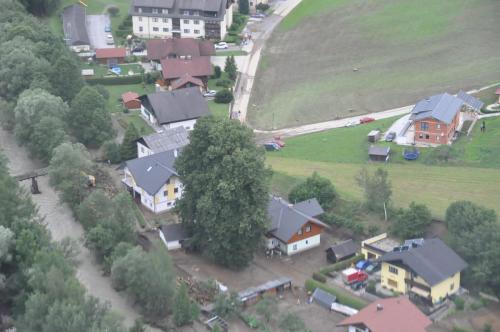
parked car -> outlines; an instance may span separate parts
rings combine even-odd
[[[396,133],[394,132],[389,132],[386,136],[385,140],[388,142],[392,142],[396,137]]]
[[[372,274],[380,270],[380,264],[376,262],[372,262],[365,270],[368,274]]]
[[[106,37],[106,44],[110,45],[114,44],[114,40],[112,35],[111,34],[107,34]]]
[[[250,16],[253,18],[264,18],[267,16],[263,13],[256,13]]]
[[[281,138],[281,136],[277,136],[272,139],[274,139],[274,143],[278,144],[281,147],[279,148],[283,148],[286,144]]]
[[[356,263],[356,268],[359,270],[364,270],[371,264],[370,261],[366,260],[361,260]]]
[[[110,24],[106,24],[105,27],[105,32],[111,32],[111,25]]]
[[[215,96],[217,92],[218,91],[213,90],[209,90],[202,95],[205,97],[215,97]]]
[[[269,143],[264,143],[264,146],[267,151],[276,151],[280,150],[280,148],[278,144],[274,142],[267,142]]]
[[[219,49],[228,49],[228,44],[225,42],[220,42],[214,45],[214,46],[216,50]]]
[[[371,117],[364,117],[360,119],[360,124],[363,124],[375,121],[375,119]]]
[[[345,125],[345,127],[353,127],[357,125],[359,123],[355,121],[348,121]]]

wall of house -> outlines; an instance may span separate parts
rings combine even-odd
[[[320,245],[320,234],[318,234],[291,243],[287,243],[286,247],[285,252],[288,255],[292,255],[312,248]]]
[[[144,145],[139,142],[137,142],[137,150],[138,158],[140,158],[148,156],[153,154],[153,151]]]
[[[365,244],[371,244],[387,238],[387,233],[383,233],[378,235],[371,238],[365,240],[361,242],[361,252],[365,257],[365,259],[378,259],[381,255],[377,252],[365,247]],[[374,256],[376,256],[373,258],[369,257],[369,253]]]
[[[185,127],[186,130],[190,131],[194,129],[194,126],[197,120],[198,119],[190,119],[192,120],[188,120],[170,123],[168,124],[164,124],[163,127],[167,129],[179,127]]]
[[[158,38],[172,38],[174,30],[173,32],[172,18],[153,17],[134,15],[132,18],[133,32],[136,36],[149,39]],[[181,38],[203,38],[206,36],[205,29],[205,21],[202,16],[199,18],[180,18],[180,34]],[[221,40],[225,37],[227,30],[226,26],[230,26],[232,23],[232,12],[229,8],[226,12],[223,23],[221,23]],[[175,32],[179,32],[177,29]]]
[[[169,182],[162,187],[155,195],[154,200],[154,212],[158,213],[172,209],[175,205],[176,199],[179,199],[182,195],[183,190],[182,185],[178,177],[172,176],[169,180]],[[177,190],[177,192],[174,191]]]
[[[184,38],[194,38],[205,37],[205,21],[201,19],[181,19],[180,22],[181,37]]]
[[[407,271],[403,268],[386,262],[382,262],[381,271],[381,285],[387,288],[400,293],[406,294],[406,284],[405,279],[407,276]],[[396,269],[397,273],[394,273],[389,270],[391,268]]]
[[[86,52],[90,51],[90,45],[75,45],[73,46],[69,46],[69,47],[72,51],[77,53],[82,52]]]
[[[444,144],[449,144],[459,124],[460,112],[458,112],[450,124],[444,123],[435,119],[429,118],[418,121],[415,122],[415,129],[414,138],[415,142],[424,143],[435,145]],[[428,130],[422,128],[422,123],[428,124]]]
[[[148,121],[154,125],[158,124],[157,123],[156,119],[152,113],[150,113],[141,103],[141,115]]]
[[[460,271],[453,276],[432,287],[431,290],[431,295],[433,303],[439,302],[446,298],[446,297],[455,293],[459,290],[460,286]]]
[[[291,237],[287,242],[289,244],[295,243],[319,234],[321,234],[323,227],[318,226],[318,225],[311,222],[308,222],[302,226],[300,230]]]

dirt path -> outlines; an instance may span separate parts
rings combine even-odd
[[[33,200],[39,207],[39,211],[40,215],[45,217],[45,222],[55,241],[59,241],[66,237],[78,240],[80,245],[79,264],[76,275],[79,280],[86,288],[89,294],[94,296],[104,301],[109,302],[113,310],[124,318],[124,324],[128,327],[132,326],[135,320],[140,316],[126,299],[123,294],[118,293],[112,288],[110,278],[103,276],[100,269],[95,263],[91,254],[87,248],[83,246],[82,240],[84,233],[82,226],[74,220],[71,210],[66,204],[61,203],[57,194],[53,188],[48,185],[48,176],[39,177],[39,187],[43,194],[32,196]],[[12,175],[18,174],[39,168],[41,164],[29,158],[27,151],[23,148],[18,146],[13,137],[14,136],[0,128],[0,149],[6,156],[9,160],[9,169]],[[21,184],[29,189],[30,181],[25,181]],[[160,331],[156,330],[151,329],[151,331]]]

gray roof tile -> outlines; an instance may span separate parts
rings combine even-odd
[[[428,118],[433,118],[445,123],[450,124],[455,116],[460,110],[464,103],[463,100],[460,99],[447,93],[442,93],[419,101],[414,107],[411,113],[411,119],[416,121]]]
[[[146,146],[154,152],[152,153],[157,153],[184,147],[189,143],[189,133],[184,127],[180,126],[175,128],[166,129],[159,133],[155,133],[150,135],[144,136],[138,140],[138,141]]]
[[[161,224],[160,229],[164,236],[166,241],[168,242],[173,241],[180,241],[185,240],[188,238],[188,234],[184,227],[181,223],[176,223],[174,224],[170,224],[162,225]]]
[[[66,44],[71,46],[82,45],[90,45],[90,41],[88,35],[86,25],[86,11],[84,7],[78,4],[64,7],[62,14],[64,36],[66,40]]]
[[[465,102],[468,106],[472,108],[476,111],[480,111],[484,105],[484,102],[468,94],[462,90],[460,90],[457,95],[457,99],[458,98]]]
[[[329,250],[333,251],[333,252],[337,258],[338,259],[342,259],[342,258],[356,253],[359,249],[358,245],[354,243],[352,239],[348,239],[350,240],[347,240],[332,246],[327,249],[327,251]]]

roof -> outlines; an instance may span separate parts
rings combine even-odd
[[[199,118],[200,117],[210,114],[207,102],[203,97],[198,87],[188,88],[165,92],[157,92],[145,95],[140,97],[143,106],[154,114],[159,124],[165,124]]]
[[[439,238],[433,238],[431,239],[425,239],[421,245],[406,251],[389,252],[382,256],[381,260],[384,262],[400,262],[405,265],[416,274],[421,277],[431,286],[433,286],[461,271],[467,267],[467,263],[461,258]]]
[[[431,320],[424,315],[410,300],[402,296],[397,298],[390,298],[377,300],[361,310],[356,314],[343,320],[338,326],[345,326],[363,324],[372,332],[425,332],[427,326],[432,324]]]
[[[380,156],[385,156],[389,155],[390,151],[390,147],[378,146],[370,146],[369,151],[369,155]]]
[[[123,102],[126,103],[130,101],[137,100],[139,99],[139,95],[137,93],[128,91],[130,92],[127,92],[123,93],[121,97]]]
[[[185,229],[183,225],[180,223],[174,223],[176,224],[172,224],[162,225],[161,224],[160,229],[164,236],[165,240],[165,241],[169,242],[174,241],[181,241],[186,239],[189,238],[188,234]]]
[[[147,58],[150,60],[160,60],[169,57],[175,57],[189,56],[194,57],[215,55],[215,49],[212,41],[206,40],[201,40],[190,38],[171,38],[169,39],[154,39],[146,42],[147,52]]]
[[[315,218],[318,215],[324,213],[324,212],[315,198],[292,205],[281,198],[277,197],[271,196],[268,205],[268,216],[271,221],[271,225],[269,229],[269,234],[283,241],[287,241],[296,233],[300,230],[302,226],[308,222],[311,222],[322,227],[328,227],[327,225]]]
[[[355,254],[358,250],[358,246],[354,243],[352,239],[348,239],[350,240],[347,240],[332,246],[327,249],[333,251],[333,252],[337,258],[338,259],[351,255]]]
[[[90,45],[90,41],[88,36],[86,24],[86,11],[84,7],[80,5],[76,4],[74,5],[68,6],[63,9],[62,16],[64,36],[67,45],[71,46],[84,45]]]
[[[219,21],[223,19],[228,1],[229,0],[151,0],[133,0],[129,13],[132,15],[136,14],[135,7],[164,8],[169,8],[169,14],[152,14],[152,11],[142,10],[141,15],[144,16],[167,17],[179,17],[181,14],[181,10],[187,10],[217,13],[215,16],[210,14],[210,19]],[[193,17],[194,18],[198,17],[190,13],[189,18]]]
[[[484,105],[484,102],[468,94],[465,91],[461,90],[457,93],[457,98],[461,99],[464,102],[470,107],[474,109],[476,111],[480,111]]]
[[[202,87],[203,87],[203,83],[200,79],[193,77],[188,74],[183,75],[183,76],[171,83],[171,87],[173,91],[183,86],[188,83],[191,83],[197,86]]]
[[[178,59],[180,58],[172,59],[166,58],[161,60],[162,73],[163,79],[176,79],[188,74],[194,77],[209,76],[213,75],[213,69],[212,65],[210,61],[210,57],[195,57],[191,59]]]
[[[319,304],[329,309],[331,309],[331,305],[336,301],[336,297],[335,296],[331,294],[326,292],[319,288],[316,288],[312,294],[311,296],[313,300],[315,300]]]
[[[99,48],[95,50],[96,55],[96,59],[121,58],[127,57],[126,56],[126,49],[124,48]]]
[[[455,116],[460,110],[464,103],[462,99],[458,98],[447,93],[442,93],[419,101],[412,109],[410,119],[417,121],[427,118],[432,118],[450,125]]]
[[[141,137],[138,141],[149,148],[153,153],[157,153],[183,147],[189,144],[189,135],[187,130],[183,126],[179,126],[174,128],[166,129],[161,132]]]
[[[281,277],[281,278],[269,281],[265,283],[255,287],[251,287],[246,289],[239,292],[238,293],[238,297],[240,301],[244,301],[248,299],[250,296],[250,298],[254,297],[258,295],[262,292],[266,292],[267,291],[292,282],[291,278],[285,277]]]
[[[174,167],[174,163],[176,158],[175,154],[179,153],[174,150],[170,150],[148,156],[127,161],[126,166],[134,179],[135,183],[149,194],[154,195],[162,188],[170,177],[174,175],[178,175]]]

